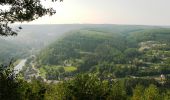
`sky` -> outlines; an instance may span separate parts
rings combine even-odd
[[[43,4],[47,7],[52,7],[56,10],[56,14],[50,17],[48,16],[43,17],[29,23],[32,24],[125,24],[146,25],[170,25],[170,11],[169,13],[170,7],[170,0],[64,0],[63,2],[59,2],[53,3],[45,1],[43,1]]]

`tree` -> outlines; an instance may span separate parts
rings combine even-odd
[[[107,100],[126,100],[126,96],[127,98],[125,88],[123,86],[122,82],[118,82],[120,81],[117,82],[113,84],[112,85],[110,94],[107,98]]]
[[[124,53],[125,54],[127,58],[132,58],[137,57],[141,54],[140,53],[136,48],[129,48],[125,50]]]
[[[45,8],[43,4],[42,6],[41,0],[0,0],[0,5],[3,6],[7,6],[10,8],[6,10],[0,9],[0,35],[5,36],[10,36],[17,35],[17,32],[11,29],[13,28],[9,27],[9,24],[11,24],[15,22],[21,22],[28,21],[26,22],[32,21],[39,18],[40,17],[44,16],[45,15],[51,15],[55,14],[55,10],[52,8]],[[58,1],[56,0],[52,0],[52,2]],[[19,29],[22,29],[22,27],[19,27]],[[62,1],[64,0],[60,0],[60,2]]]
[[[145,88],[144,96],[145,100],[160,100],[159,90],[158,89],[155,85],[151,84],[146,90]]]
[[[20,85],[21,85],[19,80],[16,79],[16,75],[14,73],[13,66],[13,62],[11,61],[7,66],[5,65],[0,65],[0,100],[10,100],[14,99],[14,98],[18,100],[19,99],[21,99],[19,95],[21,95],[21,92],[17,91],[20,87]]]
[[[164,96],[164,100],[170,100],[170,91],[169,90],[162,96]]]
[[[65,89],[62,89],[67,91],[65,91],[65,95],[64,97],[68,100],[105,100],[108,94],[108,85],[104,85],[104,83],[103,82],[99,80],[97,76],[93,74],[80,74],[76,76],[73,79],[73,80],[65,82],[63,85],[65,85]]]
[[[142,85],[137,85],[133,91],[133,93],[132,100],[141,100],[143,98],[143,94],[144,88]]]
[[[12,60],[7,66],[1,65],[0,68],[0,100],[44,100],[45,96],[46,88],[45,89],[46,84],[41,81],[37,80],[34,77],[31,81],[31,83],[25,81],[21,79],[19,79],[15,73],[14,68]]]

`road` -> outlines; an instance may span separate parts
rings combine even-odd
[[[17,74],[22,70],[23,66],[25,66],[25,64],[27,60],[28,59],[22,59],[19,63],[19,64],[14,67],[14,73]]]

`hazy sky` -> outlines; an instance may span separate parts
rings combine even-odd
[[[170,25],[170,0],[64,0],[64,2],[58,2],[54,4],[55,3],[44,2],[45,5],[48,6],[54,7],[57,11],[57,12],[54,16],[50,17],[46,16],[30,23],[41,24],[63,24],[70,23],[68,24],[74,23],[78,23],[82,24],[86,23],[103,24],[103,23],[108,24],[132,24],[153,25]]]

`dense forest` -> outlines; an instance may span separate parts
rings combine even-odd
[[[129,76],[141,77],[148,76],[158,76],[162,74],[169,74],[170,72],[169,66],[170,48],[169,40],[170,36],[170,29],[166,28],[159,28],[155,27],[149,28],[136,26],[129,28],[131,26],[123,26],[125,27],[120,26],[120,27],[114,30],[115,26],[113,29],[111,27],[105,28],[87,28],[76,31],[72,31],[67,33],[60,39],[48,46],[40,52],[37,56],[37,63],[42,72],[42,75],[46,73],[47,77],[50,76],[55,76],[57,75],[50,75],[56,71],[58,74],[58,69],[61,69],[62,66],[64,70],[65,69],[73,69],[68,72],[68,70],[64,74],[62,70],[63,75],[73,75],[77,73],[87,72],[91,73],[106,74],[110,74],[115,77],[118,78]]]
[[[51,27],[51,35],[44,35],[40,42],[28,41],[24,47],[23,53],[20,47],[9,39],[1,41],[1,46],[4,51],[0,51],[1,58],[5,52],[9,55],[4,57],[10,57],[17,56],[19,61],[13,60],[9,63],[0,66],[0,99],[5,100],[10,100],[14,98],[17,100],[169,100],[170,98],[170,28],[166,27],[151,26],[109,25],[62,25],[62,27],[56,26],[62,29],[66,28],[67,32],[62,30],[59,35],[54,35],[55,31],[55,25]],[[14,71],[15,64],[19,62],[24,56],[27,60],[21,72],[16,75]],[[36,39],[36,33],[31,40]],[[11,50],[12,54],[8,53],[8,50]],[[22,40],[16,39],[17,43]],[[37,33],[37,37],[42,36]],[[50,42],[46,41],[51,38]],[[32,53],[29,52],[31,48]],[[46,32],[41,29],[42,32]],[[38,29],[34,29],[39,32]],[[39,49],[34,47],[40,47]]]

